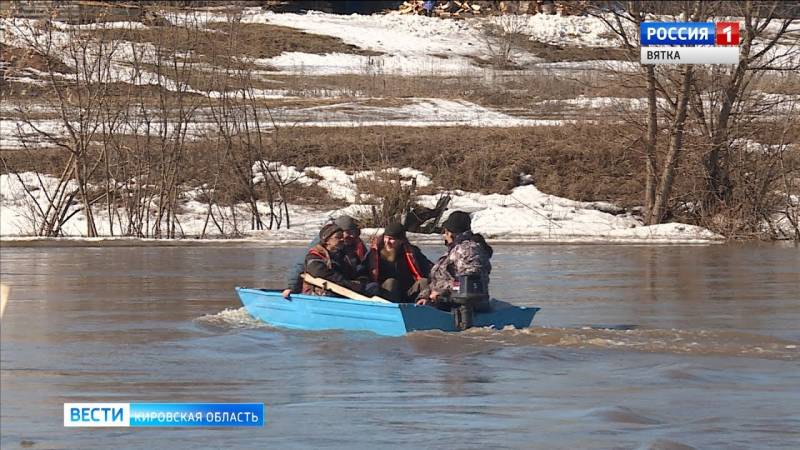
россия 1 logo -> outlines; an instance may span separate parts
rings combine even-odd
[[[740,26],[738,22],[642,22],[640,26],[641,64],[738,64],[739,58]]]
[[[738,22],[718,22],[716,25],[715,34],[716,38],[715,43],[718,46],[724,46],[733,45],[738,46],[740,42],[740,30]]]

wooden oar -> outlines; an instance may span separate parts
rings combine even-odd
[[[10,290],[8,286],[1,284],[0,285],[0,318],[2,318],[8,299],[9,295],[9,290]]]
[[[368,297],[366,296],[351,290],[345,287],[324,279],[315,277],[307,273],[303,273],[301,276],[303,280],[312,285],[344,296],[349,299],[371,301],[383,303],[392,303],[382,297],[376,296]]]

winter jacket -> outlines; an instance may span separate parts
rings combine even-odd
[[[494,250],[486,242],[481,234],[473,234],[470,230],[455,236],[453,243],[449,246],[447,252],[438,259],[431,270],[429,290],[421,293],[422,298],[429,296],[431,291],[438,291],[441,296],[449,297],[453,290],[453,284],[460,276],[467,275],[479,274],[484,284],[488,289],[491,264],[490,260]]]
[[[322,245],[318,244],[310,249],[305,258],[305,264],[304,271],[309,274],[315,277],[327,280],[357,292],[363,292],[364,284],[351,278],[347,272],[346,264],[341,251],[331,255]],[[328,292],[322,289],[305,282],[302,283],[302,293],[314,295],[328,295]]]
[[[346,266],[345,272],[348,278],[357,278],[364,275],[362,264],[366,257],[367,249],[362,240],[358,239],[354,246],[345,246],[340,251],[343,255],[343,260]],[[289,272],[287,278],[287,288],[294,293],[300,293],[302,290],[302,281],[299,276],[305,271],[305,254],[303,259],[296,262]],[[320,243],[317,236],[309,245],[309,250]]]
[[[416,281],[422,278],[428,278],[433,264],[421,251],[418,247],[411,244],[407,241],[401,243],[397,253],[397,259],[392,262],[382,258],[381,251],[383,247],[383,235],[379,235],[372,240],[366,261],[371,281],[382,282],[389,278],[397,278],[403,291],[407,290]]]
[[[354,279],[363,277],[366,278],[364,261],[365,262],[367,256],[368,250],[361,239],[357,239],[354,245],[346,245],[340,250],[341,256],[346,267],[345,269],[347,274]]]

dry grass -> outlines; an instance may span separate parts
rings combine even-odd
[[[415,184],[405,185],[401,176],[380,170],[374,177],[361,178],[356,181],[357,190],[362,196],[362,200],[372,204],[372,213],[370,217],[363,217],[361,221],[364,226],[371,227],[400,221],[400,215],[415,206],[416,190]]]
[[[628,60],[628,52],[622,48],[600,47],[565,47],[526,39],[520,42],[522,49],[550,62],[575,62],[595,60]]]
[[[102,87],[89,87],[96,92],[98,88],[104,91],[106,98],[110,103],[119,102],[141,104],[154,107],[158,106],[162,98],[168,106],[176,104],[182,95],[184,101],[191,99],[195,102],[201,100],[205,104],[217,102],[197,93],[186,92],[180,95],[175,92],[156,85],[137,85],[121,82],[103,84]],[[39,85],[35,84],[15,82],[11,81],[0,85],[0,94],[7,105],[18,105],[24,108],[33,105],[45,106],[49,104],[58,105],[56,93],[52,85],[48,84]],[[32,114],[28,114],[29,119],[58,118],[58,111],[54,109],[49,113],[40,111]],[[76,98],[74,94],[75,86],[67,84],[63,88],[68,98]]]
[[[567,75],[546,70],[534,73],[526,72],[499,74],[491,74],[488,68],[485,76],[425,76],[407,77],[396,75],[361,75],[357,74],[322,76],[302,76],[278,74],[268,76],[273,88],[287,89],[289,95],[301,97],[325,97],[332,92],[342,97],[372,97],[395,98],[428,97],[451,99],[465,99],[485,105],[498,106],[515,106],[528,105],[534,100],[567,99],[579,96],[642,97],[645,91],[641,88],[624,85],[612,74],[599,71],[577,71]]]
[[[519,48],[524,50],[537,57],[541,58],[546,62],[572,62],[595,61],[615,61],[628,59],[628,54],[624,49],[605,47],[563,47],[546,43],[524,39],[520,41]],[[488,68],[493,68],[511,70],[523,70],[524,67],[513,63],[513,58],[504,63],[493,60],[489,57],[472,56],[470,57],[479,67]]]
[[[348,205],[344,200],[331,197],[328,191],[324,188],[316,184],[310,185],[303,185],[296,183],[291,183],[286,188],[286,196],[290,199],[291,203],[309,206],[332,207],[343,207]]]
[[[293,165],[331,165],[352,170],[410,166],[431,173],[435,184],[452,189],[488,192],[507,192],[516,185],[517,176],[522,172],[532,174],[538,187],[544,191],[580,200],[609,200],[628,206],[640,204],[643,163],[634,149],[621,149],[616,140],[619,133],[624,132],[623,125],[604,126],[594,125],[567,125],[559,127],[499,128],[433,128],[369,127],[348,129],[334,128],[298,128],[282,130],[280,159]]]
[[[16,172],[38,171],[39,173],[52,174],[52,175],[59,174],[63,169],[69,155],[62,149],[48,148],[41,148],[31,152],[23,150],[4,150],[0,151],[0,173],[8,173],[9,169]]]
[[[334,52],[377,56],[381,53],[359,49],[355,45],[345,44],[340,38],[307,33],[291,28],[269,24],[224,22],[208,23],[206,29],[172,26],[157,26],[141,29],[99,29],[86,32],[94,38],[107,41],[117,40],[151,44],[165,52],[191,52],[205,62],[223,61],[234,55],[241,60],[269,58],[277,56],[286,51],[290,51],[321,54]]]
[[[534,175],[536,186],[546,192],[579,200],[608,200],[627,206],[640,204],[639,194],[642,188],[642,161],[635,150],[621,148],[615,141],[619,132],[624,132],[623,125],[616,125],[619,129],[596,125],[567,125],[559,127],[500,128],[474,128],[464,127],[442,128],[375,127],[353,128],[297,128],[281,130],[273,158],[298,167],[332,165],[350,171],[394,167],[413,167],[431,174],[434,184],[451,189],[487,192],[507,192],[516,185],[517,176],[522,172]],[[211,144],[197,142],[188,147],[182,178],[188,184],[208,183],[216,163]],[[4,151],[3,156],[15,170],[38,170],[49,173],[59,173],[66,158],[65,152],[54,150],[37,150],[35,162],[23,151]],[[326,200],[322,194],[304,193],[315,205]],[[292,192],[306,191],[298,185],[292,187]]]
[[[38,53],[32,49],[25,49],[18,47],[0,43],[0,67],[2,67],[3,79],[17,74],[22,70],[28,68],[32,68],[43,72],[48,70],[48,65],[53,72],[64,74],[73,73],[73,70],[66,66],[63,62],[51,57],[47,57]]]
[[[784,72],[778,72],[766,74],[755,82],[754,87],[757,91],[773,94],[800,95],[800,79],[795,71],[788,71]]]
[[[219,31],[237,42],[237,50],[241,50],[243,55],[259,58],[267,58],[277,56],[284,52],[298,52],[319,54],[334,53],[342,53],[372,56],[382,55],[382,53],[368,50],[364,50],[354,45],[344,43],[341,39],[330,36],[308,33],[292,28],[269,24],[257,23],[233,23],[217,22],[208,24],[207,28]]]

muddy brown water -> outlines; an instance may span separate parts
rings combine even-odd
[[[364,333],[290,331],[263,326],[240,309],[233,286],[282,287],[285,269],[304,252],[301,247],[269,248],[243,244],[167,247],[13,246],[4,245],[0,254],[1,282],[11,286],[11,299],[2,322],[0,427],[2,448],[322,448],[582,448],[677,449],[800,448],[800,250],[791,246],[750,244],[701,246],[496,245],[492,295],[520,304],[543,308],[528,330],[473,330],[460,334],[425,332],[392,339]],[[64,429],[61,406],[64,402],[265,402],[266,426],[255,429]],[[422,248],[432,258],[442,249],[434,246]]]

